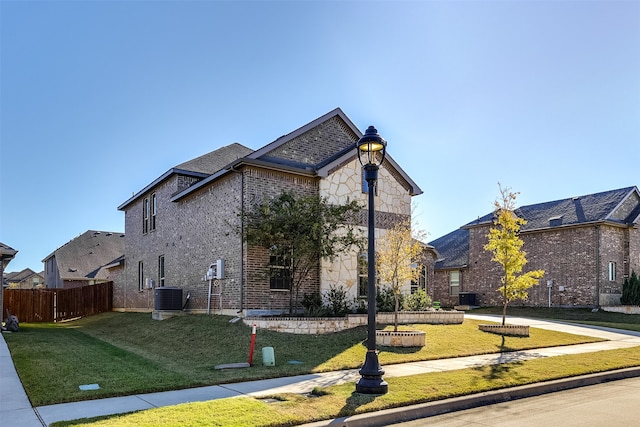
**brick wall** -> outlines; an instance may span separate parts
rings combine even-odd
[[[236,173],[232,173],[178,202],[171,202],[169,197],[177,191],[179,183],[184,181],[176,175],[154,188],[158,204],[156,224],[156,230],[142,234],[142,200],[153,192],[146,194],[128,207],[125,213],[125,235],[126,265],[123,277],[125,284],[113,300],[122,302],[127,309],[149,310],[154,308],[154,289],[138,290],[138,266],[141,260],[144,264],[144,276],[153,280],[159,286],[158,262],[160,255],[165,257],[165,286],[183,287],[183,297],[191,294],[190,309],[206,309],[209,282],[202,280],[210,264],[221,258],[225,260],[225,277],[222,281],[223,295],[223,308],[230,309],[240,308],[241,262],[241,238],[237,230],[239,223],[237,214],[240,210],[242,177]],[[212,298],[211,307],[219,307],[218,298]]]
[[[552,281],[551,296],[551,306],[591,306],[614,303],[619,296],[624,278],[625,241],[629,241],[628,248],[630,269],[637,269],[640,262],[640,234],[638,228],[628,229],[607,225],[591,225],[582,227],[567,227],[536,232],[522,233],[521,237],[524,241],[523,249],[526,253],[527,261],[524,271],[541,269],[546,272],[539,285],[529,289],[529,297],[526,305],[549,306],[549,289],[546,281]],[[502,305],[498,289],[502,274],[501,267],[495,262],[491,261],[491,253],[484,250],[490,225],[470,228],[469,253],[468,267],[462,269],[461,291],[475,293],[478,305]],[[437,271],[434,278],[433,297],[440,300],[444,305],[457,305],[458,297],[449,296],[448,271]],[[617,267],[616,281],[609,281],[608,272],[609,262],[615,262]],[[524,303],[518,300],[511,303],[518,305]]]
[[[245,247],[243,257],[245,264],[245,308],[250,312],[273,313],[288,312],[290,293],[285,290],[271,290],[267,267],[269,260],[269,254],[267,248],[255,247]],[[257,203],[261,203],[266,198],[276,197],[285,191],[302,196],[309,196],[318,195],[318,178],[307,177],[251,167],[245,167],[243,171],[245,195],[245,209],[249,209]],[[302,284],[299,290],[299,300],[305,293],[319,292],[319,272],[315,271],[310,278]]]

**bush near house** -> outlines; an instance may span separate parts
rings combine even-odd
[[[640,280],[634,270],[630,277],[624,279],[621,300],[621,305],[640,305]]]

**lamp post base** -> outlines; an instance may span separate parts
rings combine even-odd
[[[356,384],[356,392],[363,394],[373,394],[380,395],[388,393],[388,383],[381,377],[384,373],[379,364],[377,354],[375,351],[368,350],[366,356],[365,363],[359,372],[362,377]]]

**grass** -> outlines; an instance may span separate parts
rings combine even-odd
[[[571,322],[611,328],[631,330],[640,332],[640,316],[620,313],[601,311],[594,312],[591,308],[577,309],[549,308],[543,307],[531,307],[509,306],[507,310],[507,323],[509,317],[522,317],[539,318],[553,320],[559,320]],[[493,314],[502,315],[502,307],[482,307],[468,312],[470,314]]]
[[[229,317],[197,315],[176,317],[163,321],[153,321],[148,313],[106,313],[95,316],[61,324],[22,324],[20,333],[5,335],[16,368],[33,406],[57,403],[251,380],[361,367],[366,351],[363,341],[366,335],[365,327],[326,335],[292,335],[263,330],[258,331],[253,365],[250,369],[216,370],[214,365],[248,361],[251,328],[239,322],[229,323]],[[532,328],[529,338],[503,337],[478,331],[476,321],[467,320],[461,325],[413,325],[427,333],[427,345],[420,349],[403,349],[381,348],[379,359],[383,365],[413,361],[463,356],[597,341],[597,339]],[[275,347],[276,367],[261,366],[261,347]],[[99,383],[99,390],[79,391],[79,385]],[[302,361],[302,364],[288,364],[290,360]]]
[[[54,427],[79,426],[105,427],[120,426],[219,426],[272,427],[296,425],[309,422],[410,405],[459,396],[597,372],[636,366],[640,366],[640,351],[635,348],[590,353],[588,358],[581,355],[568,355],[513,363],[387,379],[390,393],[380,396],[368,396],[355,393],[353,383],[324,388],[309,396],[286,394],[269,397],[273,399],[235,398],[185,404],[114,416],[55,423]]]

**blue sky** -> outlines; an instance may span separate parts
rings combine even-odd
[[[17,271],[27,267],[41,271],[43,258],[85,230],[124,231],[124,215],[116,207],[171,167],[235,141],[256,149],[339,106],[362,131],[373,124],[388,141],[388,151],[425,192],[416,199],[418,221],[431,241],[488,212],[498,193],[498,182],[519,192],[519,206],[637,185],[640,153],[640,1],[153,1],[58,1],[0,0],[0,204],[0,241],[20,251],[7,271]]]

